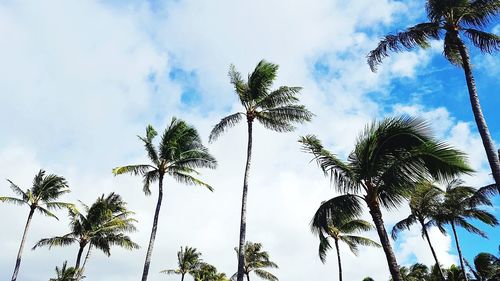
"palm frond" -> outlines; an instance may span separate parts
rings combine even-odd
[[[500,36],[490,33],[470,28],[468,28],[463,30],[466,37],[470,39],[473,44],[483,52],[487,53],[491,53],[495,51],[500,51]]]
[[[342,224],[338,222],[341,222],[355,218],[356,218],[361,214],[362,210],[361,202],[359,197],[350,194],[346,194],[335,197],[327,201],[322,203],[316,212],[312,220],[311,225],[311,231],[314,233],[319,233],[328,229],[331,224],[336,225]]]
[[[395,224],[392,230],[391,235],[393,240],[396,240],[397,238],[398,233],[404,230],[409,230],[412,225],[416,223],[417,223],[417,219],[415,215],[411,214],[408,217],[402,220]]]
[[[233,64],[230,65],[230,71],[229,69],[228,75],[230,79],[230,83],[233,85],[238,96],[240,101],[245,108],[251,97],[249,97],[249,91],[247,83],[244,82],[242,78],[240,73],[238,72]]]
[[[190,185],[199,185],[207,188],[208,190],[213,191],[213,189],[211,186],[204,182],[196,178],[191,175],[185,173],[179,172],[176,171],[171,174],[177,181]]]
[[[148,125],[146,129],[146,137],[144,137],[138,136],[138,138],[144,142],[144,145],[149,158],[155,165],[159,166],[160,162],[159,161],[158,153],[152,142],[153,138],[157,135],[157,133],[151,125]]]
[[[277,75],[278,65],[266,61],[262,59],[257,65],[252,73],[248,76],[248,84],[249,94],[252,100],[257,100],[268,94],[269,91]]]
[[[387,35],[380,41],[377,47],[368,54],[367,59],[369,65],[372,71],[376,72],[378,64],[381,64],[383,59],[389,56],[389,52],[400,52],[406,50],[411,50],[418,46],[422,48],[427,48],[430,46],[429,41],[431,39],[440,39],[439,28],[440,28],[438,23],[430,22],[428,23],[424,23],[418,24],[394,35]]]
[[[261,269],[257,269],[253,271],[255,272],[255,274],[259,277],[265,280],[274,281],[278,281],[279,279],[275,276],[269,272]]]
[[[272,118],[276,116],[271,116],[265,112],[260,112],[255,116],[261,125],[262,124],[265,128],[278,132],[291,132],[295,130],[295,127],[288,122],[285,121],[279,118]]]
[[[41,207],[42,206],[37,206],[36,209],[38,211],[42,214],[49,217],[56,218],[54,219],[59,220],[57,216],[45,208]]]
[[[23,200],[17,198],[11,197],[0,197],[0,202],[10,203],[13,204],[20,205],[27,204],[29,207],[29,203],[28,203]]]
[[[468,26],[475,27],[485,27],[489,24],[494,21],[500,11],[500,2],[497,0],[471,0],[467,7],[460,19],[460,21],[464,23]]]
[[[160,174],[158,170],[156,168],[155,170],[151,170],[145,173],[143,177],[143,191],[145,194],[146,195],[150,195],[151,193],[150,187],[151,183],[155,182],[160,179],[159,178]]]
[[[156,169],[156,168],[148,164],[141,164],[139,165],[132,165],[117,167],[112,170],[112,172],[115,176],[118,175],[127,173],[135,175],[143,175],[149,171],[152,170]]]
[[[10,188],[11,188],[13,192],[19,196],[21,196],[22,200],[28,202],[29,200],[28,194],[23,191],[20,187],[15,184],[10,180],[7,179],[7,180],[10,184]]]
[[[285,105],[277,107],[264,109],[255,116],[259,119],[259,116],[265,115],[267,119],[271,119],[280,122],[286,123],[291,125],[293,123],[302,123],[310,121],[313,115],[310,111],[309,111],[302,105],[290,105]]]
[[[282,86],[273,91],[256,102],[256,105],[262,108],[274,108],[288,105],[292,105],[298,102],[300,100],[296,97],[300,92],[302,88],[300,87],[294,87]]]
[[[75,205],[71,203],[61,202],[49,202],[44,204],[48,210],[61,209],[67,209],[75,207]]]
[[[167,275],[176,274],[181,274],[179,270],[178,269],[174,270],[173,269],[167,269],[169,270],[164,270],[160,271],[160,273],[169,274]]]
[[[462,66],[463,64],[462,58],[459,49],[458,44],[460,44],[460,42],[456,42],[457,38],[449,32],[446,32],[444,40],[443,53],[444,57],[451,63],[456,66]]]
[[[355,220],[350,220],[342,225],[338,226],[339,231],[346,234],[372,230],[374,227],[372,224],[367,221],[359,219],[353,219]]]
[[[225,117],[221,119],[219,123],[215,125],[211,132],[209,136],[209,142],[211,143],[218,139],[219,136],[227,130],[235,125],[240,122],[244,114],[239,112],[238,112]]]
[[[318,234],[320,242],[319,245],[318,251],[319,257],[322,263],[325,263],[326,261],[326,252],[333,248],[332,247],[327,236],[326,238],[321,231]]]
[[[34,250],[38,247],[43,246],[49,246],[49,250],[50,249],[54,246],[66,246],[78,242],[76,238],[72,237],[72,235],[71,234],[67,234],[63,236],[58,236],[50,238],[46,238],[42,239],[35,244],[32,249],[33,250]]]
[[[350,248],[352,252],[356,255],[357,253],[357,246],[359,245],[364,246],[381,247],[382,246],[378,243],[368,238],[359,236],[349,235],[341,235],[340,240],[346,243]],[[355,245],[356,247],[352,247]]]

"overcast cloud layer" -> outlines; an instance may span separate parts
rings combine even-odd
[[[119,165],[146,162],[145,154],[136,135],[143,134],[147,123],[162,131],[173,115],[195,124],[206,141],[211,128],[221,117],[240,109],[226,74],[231,62],[246,75],[262,57],[281,66],[276,85],[303,86],[302,102],[317,115],[312,122],[289,134],[269,132],[256,125],[248,205],[248,241],[262,242],[280,268],[275,274],[283,281],[323,280],[337,275],[333,254],[324,266],[317,257],[317,240],[309,231],[309,220],[320,202],[336,195],[320,171],[300,149],[297,137],[309,133],[317,134],[331,150],[343,157],[349,153],[357,134],[367,122],[393,113],[419,115],[430,120],[437,135],[469,153],[472,165],[479,173],[468,182],[480,185],[488,182],[487,165],[481,143],[470,122],[456,119],[445,107],[433,108],[417,103],[380,105],[375,96],[390,95],[390,82],[399,78],[413,79],[416,73],[427,66],[432,56],[440,53],[437,45],[429,50],[396,55],[386,61],[378,74],[372,74],[366,64],[365,55],[384,31],[395,24],[404,26],[421,16],[417,4],[384,0],[326,1],[291,0],[287,1],[196,1],[192,0],[170,1],[164,4],[129,1],[51,1],[0,1],[0,80],[0,119],[0,179],[8,178],[26,189],[40,167],[68,178],[72,191],[64,200],[91,203],[101,194],[116,191],[122,195],[136,215],[139,231],[131,236],[142,248],[131,253],[114,247],[110,258],[95,251],[86,269],[87,280],[125,281],[138,279],[142,269],[157,193],[147,198],[142,192],[141,179],[129,176],[113,177],[110,169]],[[176,251],[184,244],[198,248],[205,260],[230,276],[237,269],[234,248],[238,240],[240,198],[246,146],[246,130],[243,122],[209,147],[220,163],[216,171],[203,171],[202,177],[216,189],[212,192],[166,180],[166,189],[149,280],[177,280],[177,276],[164,276],[158,271],[176,266]],[[66,233],[67,223],[64,212],[59,212],[60,222],[36,215],[29,234],[19,277],[20,281],[48,280],[64,260],[74,263],[77,247],[28,250],[38,239]],[[10,276],[28,209],[1,204],[0,257],[0,280],[7,280]],[[385,281],[389,276],[383,251],[363,247],[358,258],[342,247],[346,280],[360,280],[366,276]],[[420,261],[429,265],[434,262],[418,229],[411,229],[395,246],[399,261],[404,264]],[[457,261],[451,250],[451,238],[432,230],[431,235],[442,262],[448,265]],[[408,213],[404,207],[400,212],[387,213],[384,218],[388,227]],[[0,184],[0,195],[12,195],[5,182]],[[366,234],[377,240],[375,232]]]

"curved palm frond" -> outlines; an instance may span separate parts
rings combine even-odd
[[[261,98],[260,100],[256,101],[256,105],[263,108],[273,108],[277,107],[282,106],[292,105],[299,102],[298,95],[302,89],[301,87],[294,87],[282,86],[275,90],[269,94]]]
[[[490,33],[471,28],[467,28],[463,30],[466,37],[469,38],[474,45],[483,52],[488,53],[492,53],[496,51],[500,51],[500,36]]]
[[[221,119],[219,123],[215,125],[211,132],[209,136],[209,142],[211,143],[218,139],[219,136],[227,130],[235,125],[240,122],[244,114],[240,112],[239,112],[232,114]]]
[[[408,217],[396,223],[392,229],[391,235],[393,240],[396,240],[397,238],[398,233],[404,230],[409,230],[412,225],[416,223],[417,223],[417,219],[415,215],[414,214],[410,214]]]
[[[261,269],[258,269],[254,270],[255,274],[259,277],[265,280],[274,281],[278,281],[278,278],[269,272]]]
[[[21,205],[25,204],[29,205],[29,203],[21,199],[16,198],[12,197],[0,197],[0,202],[10,203],[12,204]]]
[[[349,235],[344,235],[339,238],[339,239],[348,245],[353,254],[357,255],[358,253],[358,245],[367,246],[380,247],[382,246],[378,243],[368,238],[359,236]]]
[[[112,170],[112,172],[115,176],[117,175],[129,173],[129,174],[138,175],[143,175],[153,169],[155,169],[155,167],[151,165],[147,164],[141,164],[139,165],[129,165],[125,166],[117,167]]]

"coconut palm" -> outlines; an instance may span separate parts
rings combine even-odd
[[[59,219],[50,211],[55,209],[68,208],[72,204],[55,201],[62,195],[69,192],[67,181],[62,177],[53,174],[45,175],[45,170],[40,170],[34,178],[32,186],[25,191],[8,179],[10,186],[13,191],[18,197],[0,197],[0,202],[11,203],[21,205],[27,205],[30,209],[26,223],[17,256],[14,270],[11,281],[15,281],[19,272],[24,245],[26,240],[29,227],[35,211],[37,211],[44,215],[57,219]]]
[[[398,52],[410,50],[419,47],[426,48],[430,46],[429,39],[444,39],[443,52],[445,58],[453,64],[463,68],[466,80],[473,113],[497,187],[498,192],[500,192],[500,161],[483,115],[473,75],[469,52],[463,38],[467,38],[473,45],[483,52],[490,53],[500,50],[500,36],[484,31],[485,27],[497,16],[500,10],[500,0],[459,0],[455,1],[427,0],[426,7],[428,22],[418,24],[403,31],[385,36],[379,43],[377,47],[368,54],[368,62],[373,72],[389,53],[389,51]]]
[[[177,274],[181,275],[181,281],[185,281],[184,280],[185,275],[190,273],[198,268],[200,263],[202,262],[201,257],[201,253],[195,248],[190,247],[186,246],[185,248],[181,247],[180,251],[177,252],[178,262],[178,269],[170,269],[161,271],[161,273],[172,274]]]
[[[447,272],[446,281],[461,281],[466,280],[464,277],[463,272],[460,268],[453,264],[450,267],[446,272]],[[466,274],[465,276],[467,276]]]
[[[243,250],[244,256],[244,263],[243,272],[247,279],[247,281],[250,281],[250,273],[253,272],[262,279],[272,281],[278,281],[278,278],[268,271],[267,272],[266,268],[278,268],[277,264],[271,261],[267,252],[262,249],[263,247],[261,243],[253,243],[249,241],[245,245]],[[231,278],[231,280],[236,280],[238,273],[236,272]],[[235,251],[238,255],[239,253],[238,249],[236,246]]]
[[[126,204],[118,194],[112,193],[107,196],[102,195],[89,207],[82,203],[85,213],[81,213],[75,208],[69,210],[70,224],[71,232],[61,236],[41,239],[32,249],[42,246],[49,246],[49,249],[55,246],[67,246],[77,243],[79,247],[74,268],[80,272],[79,278],[84,270],[85,265],[90,255],[91,249],[95,248],[100,250],[108,256],[110,256],[110,250],[111,246],[119,246],[128,250],[140,248],[125,233],[136,230],[134,224],[135,220],[129,217],[132,213],[126,209]],[[83,252],[88,245],[87,253],[82,268],[80,265]]]
[[[318,209],[312,223],[319,227],[326,226],[330,217],[335,216],[344,216],[348,218],[358,217],[362,212],[362,200],[366,204],[374,223],[382,245],[392,277],[396,281],[401,281],[398,265],[384,225],[381,208],[395,209],[407,198],[417,182],[431,178],[444,179],[466,172],[471,172],[463,153],[433,138],[430,133],[428,124],[422,120],[409,117],[394,117],[375,122],[368,126],[358,138],[354,149],[350,154],[346,163],[324,148],[319,140],[314,136],[303,137],[299,140],[303,145],[304,150],[312,154],[325,174],[329,175],[335,188],[343,194],[325,202]]]
[[[223,118],[212,130],[209,138],[210,142],[215,141],[221,134],[241,121],[245,117],[247,122],[248,138],[246,163],[243,184],[243,188],[240,225],[239,249],[243,249],[245,243],[246,229],[246,216],[248,185],[252,148],[252,138],[253,122],[256,120],[266,128],[272,130],[279,132],[287,132],[295,130],[293,123],[302,123],[311,120],[312,114],[304,106],[298,104],[299,100],[297,96],[300,93],[301,87],[294,87],[282,86],[275,90],[270,90],[277,75],[278,65],[261,60],[245,82],[242,78],[240,73],[236,71],[235,67],[231,64],[229,73],[230,81],[233,86],[244,111],[234,113]],[[237,281],[243,281],[243,252],[238,252],[238,274]]]
[[[478,190],[472,187],[464,185],[463,181],[459,179],[454,179],[447,184],[444,196],[444,200],[440,206],[439,210],[434,216],[435,223],[444,234],[445,230],[444,225],[448,224],[451,226],[459,257],[462,274],[467,281],[467,277],[464,262],[456,229],[459,226],[470,232],[481,236],[487,239],[487,235],[484,232],[467,221],[467,219],[475,219],[492,226],[499,224],[494,215],[485,210],[479,208],[483,205],[492,206],[491,200],[488,197],[484,189],[491,190],[489,186]]]
[[[489,281],[500,280],[500,258],[497,257],[491,254],[482,252],[475,256],[474,261],[472,266],[465,260],[466,264],[475,277],[475,281]]]
[[[217,163],[214,157],[209,153],[207,148],[203,145],[196,129],[184,121],[174,117],[165,131],[162,136],[158,147],[155,147],[153,141],[157,133],[151,125],[147,126],[146,131],[146,137],[138,137],[144,144],[149,159],[152,164],[147,164],[131,165],[119,167],[113,169],[113,174],[116,175],[128,173],[135,175],[139,175],[143,177],[143,190],[146,195],[151,195],[150,185],[157,181],[158,183],[158,196],[149,243],[144,265],[142,277],[142,281],[147,280],[158,224],[159,215],[163,196],[163,180],[166,175],[170,175],[176,180],[183,183],[193,185],[200,185],[207,188],[212,192],[213,188],[195,177],[198,175],[197,168],[209,168],[214,169]]]
[[[336,250],[339,270],[339,280],[342,281],[342,271],[341,258],[339,246],[339,242],[345,243],[354,254],[358,255],[358,245],[380,247],[380,245],[371,239],[351,234],[373,229],[373,226],[369,222],[359,219],[348,220],[331,218],[327,228],[319,227],[312,225],[312,231],[318,235],[320,241],[319,248],[319,257],[324,264],[326,260],[326,252],[332,248],[329,239],[333,239]]]
[[[60,268],[56,266],[56,278],[52,278],[48,280],[50,281],[77,281],[76,277],[78,272],[74,267],[67,267],[67,262],[66,260],[61,268]],[[81,276],[80,279],[84,279],[84,276]]]
[[[190,273],[194,279],[194,281],[228,281],[225,274],[217,272],[217,270],[215,266],[209,264],[204,262],[200,262],[195,269],[190,272]]]
[[[416,263],[408,267],[402,266],[400,267],[400,271],[401,277],[403,281],[421,281],[428,280],[429,276],[429,270],[427,266],[423,264],[417,263]],[[393,281],[392,277],[390,280]]]
[[[422,235],[427,241],[435,261],[435,265],[440,269],[440,264],[436,253],[430,239],[428,231],[431,226],[433,225],[434,221],[432,217],[437,211],[444,192],[430,182],[426,181],[417,184],[415,190],[410,194],[409,205],[411,213],[408,217],[396,223],[392,230],[392,238],[396,240],[398,233],[406,229],[409,230],[413,224],[420,224]],[[445,275],[439,270],[441,281],[445,281]]]

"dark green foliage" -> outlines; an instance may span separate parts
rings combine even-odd
[[[67,267],[67,262],[66,260],[61,268],[60,268],[56,266],[56,278],[52,278],[48,280],[50,281],[75,281],[77,280],[78,270],[77,270],[73,267]],[[82,279],[86,277],[82,276],[78,279]]]
[[[272,268],[278,268],[278,265],[270,260],[269,254],[263,250],[262,244],[258,243],[254,243],[247,241],[243,250],[244,256],[244,274],[249,280],[249,275],[253,272],[262,279],[270,281],[278,281],[278,278],[265,269]],[[232,281],[236,280],[237,274],[236,272],[231,278]],[[235,248],[235,251],[238,255],[238,248]]]
[[[177,269],[173,269],[165,270],[161,271],[161,273],[172,274],[178,274],[182,276],[189,274],[197,269],[202,261],[200,252],[198,252],[196,248],[186,246],[185,248],[181,247],[180,251],[177,253],[178,267]]]

